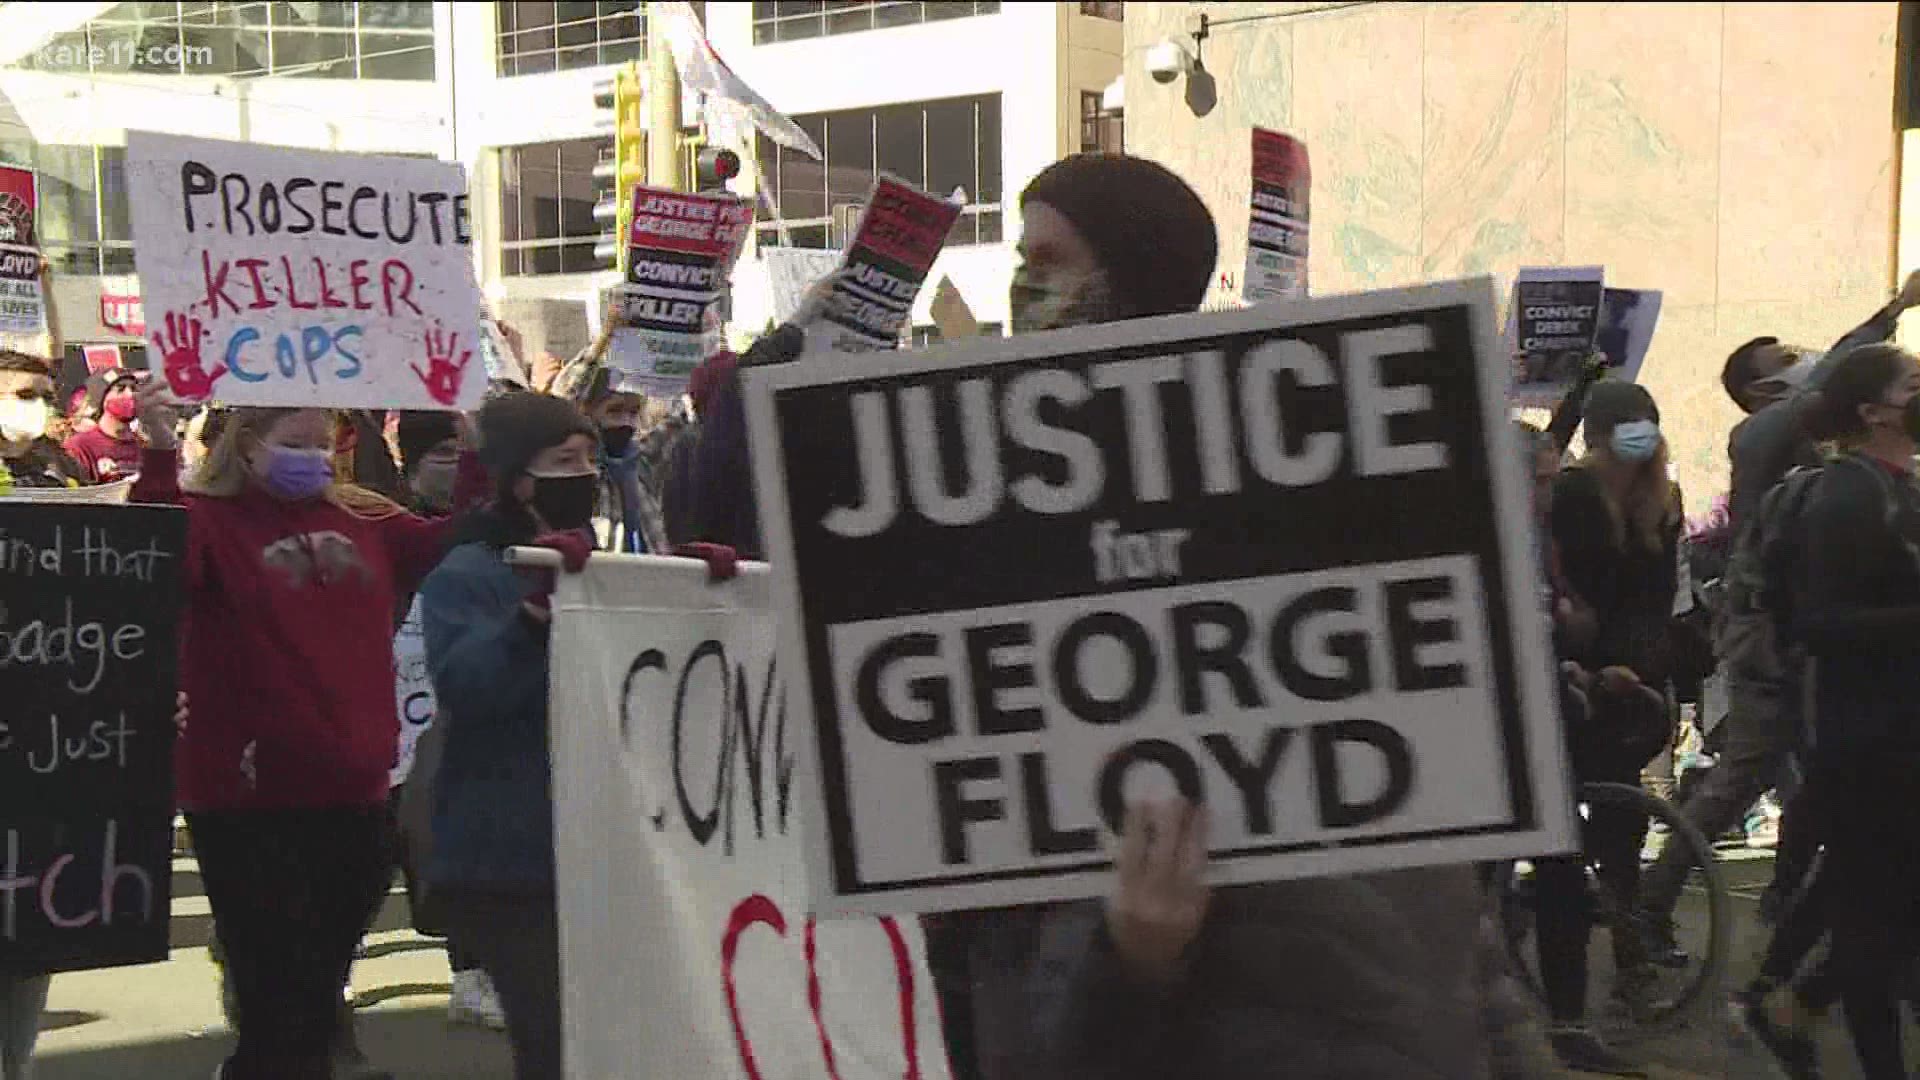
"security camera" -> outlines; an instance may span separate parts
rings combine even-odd
[[[1191,71],[1194,65],[1194,58],[1182,42],[1172,38],[1166,38],[1148,48],[1145,54],[1145,66],[1147,71],[1158,84],[1169,84]]]

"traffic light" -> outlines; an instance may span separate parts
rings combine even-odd
[[[593,210],[596,222],[612,230],[603,234],[593,253],[598,260],[610,259],[624,272],[633,190],[646,179],[645,118],[642,109],[641,81],[637,65],[629,64],[617,69],[612,79],[595,84],[594,106],[603,112],[596,121],[597,129],[612,136],[611,152],[602,156],[592,171],[600,197]]]
[[[732,150],[714,147],[702,147],[698,151],[695,161],[695,190],[702,193],[719,193],[730,192],[729,183],[740,174],[741,164],[739,156]]]

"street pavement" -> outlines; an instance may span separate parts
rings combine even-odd
[[[217,973],[207,954],[212,922],[191,860],[177,860],[170,960],[143,967],[61,975],[55,979],[43,1028],[38,1080],[204,1080],[232,1046],[218,1002]],[[408,931],[405,897],[395,892],[368,942],[368,957],[355,966],[357,1030],[363,1047],[373,1062],[407,1080],[510,1080],[511,1067],[503,1035],[447,1024],[448,971],[443,948]],[[1761,1058],[1734,1037],[1717,1000],[1685,1029],[1629,1049],[1647,1062],[1652,1080],[1762,1080],[1771,1076]],[[1765,938],[1755,916],[1757,895],[1771,868],[1771,859],[1731,851],[1726,866],[1733,886],[1735,974],[1745,976]],[[1839,1024],[1834,1023],[1824,1039],[1828,1080],[1861,1080]],[[1683,921],[1698,914],[1690,901],[1680,911]],[[637,1077],[592,1080],[651,1080]]]

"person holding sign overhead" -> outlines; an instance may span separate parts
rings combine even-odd
[[[321,408],[235,408],[203,464],[182,485],[178,476],[173,397],[157,379],[140,390],[140,417],[152,441],[132,494],[135,502],[180,503],[189,514],[180,676],[196,714],[176,753],[178,800],[187,816],[238,1005],[238,1044],[218,1074],[226,1080],[331,1080],[341,984],[360,936],[388,887],[389,866],[385,800],[398,737],[390,643],[396,596],[410,589],[442,558],[450,538],[449,520],[427,521],[366,490],[334,482],[334,415]]]

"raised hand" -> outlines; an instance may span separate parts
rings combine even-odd
[[[409,363],[433,400],[451,407],[457,402],[465,371],[473,357],[471,349],[458,350],[458,333],[448,333],[433,327],[423,336],[427,354],[428,366],[424,371],[417,363]]]
[[[208,336],[200,320],[183,313],[168,312],[164,319],[164,334],[155,334],[151,340],[162,361],[162,370],[174,395],[181,400],[195,402],[205,401],[211,396],[215,383],[228,372],[219,365],[210,371],[202,369],[202,339]]]
[[[1198,935],[1206,915],[1211,892],[1205,882],[1207,818],[1203,808],[1181,800],[1130,806],[1124,823],[1116,865],[1118,871],[1116,889],[1107,901],[1106,920],[1109,934],[1129,971],[1143,983],[1166,984],[1180,977],[1188,947]]]

